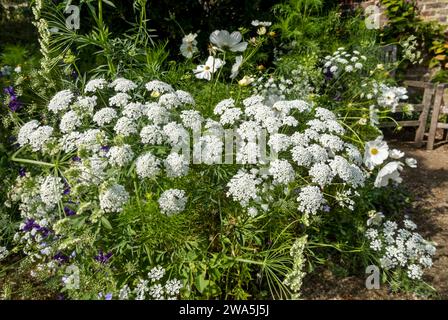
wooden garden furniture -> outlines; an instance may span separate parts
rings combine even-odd
[[[414,110],[414,112],[419,113],[419,120],[410,120],[391,122],[382,123],[379,127],[393,127],[398,124],[402,127],[415,127],[417,128],[414,141],[417,146],[421,146],[425,135],[426,124],[430,111],[432,104],[433,98],[435,91],[435,85],[431,83],[427,82],[419,81],[413,81],[409,80],[404,82],[404,85],[408,88],[418,88],[424,90],[422,99],[421,103],[411,104]],[[403,106],[408,104],[401,104],[396,108],[397,112],[403,112]]]
[[[435,90],[435,94],[429,131],[427,141],[427,150],[432,150],[434,146],[435,138],[436,133],[437,129],[443,129],[448,130],[448,123],[444,122],[440,122],[439,118],[442,115],[448,115],[448,105],[444,105],[444,98],[445,92],[448,87],[448,84],[438,84]],[[445,98],[445,103],[448,103],[448,102]]]

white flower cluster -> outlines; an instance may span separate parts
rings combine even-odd
[[[403,87],[390,87],[382,83],[379,87],[379,95],[377,99],[377,102],[380,107],[389,108],[392,112],[396,112],[396,109],[400,101],[408,99],[407,90]]]
[[[173,152],[168,155],[164,162],[166,171],[168,177],[179,177],[187,175],[187,174],[189,170],[189,163],[185,156],[181,154],[175,153]]]
[[[77,127],[81,125],[81,119],[75,111],[71,110],[64,114],[62,118],[61,119],[59,129],[60,127],[61,132],[67,133],[72,131],[76,129]]]
[[[63,90],[59,92],[50,100],[48,107],[49,110],[55,113],[66,110],[69,106],[71,102],[74,97],[74,94],[69,90]]]
[[[105,125],[110,124],[113,120],[117,118],[117,113],[114,109],[109,107],[105,107],[96,112],[94,116],[93,117],[93,121],[95,122],[101,127]]]
[[[123,186],[118,184],[116,184],[109,187],[105,190],[99,195],[99,201],[101,209],[105,212],[120,212],[123,210],[123,206],[128,202],[129,198],[129,194]]]
[[[382,267],[388,270],[399,268],[406,268],[409,279],[421,279],[423,273],[423,269],[432,267],[432,257],[434,256],[436,249],[434,245],[424,239],[421,235],[413,231],[418,227],[411,220],[407,219],[403,222],[404,228],[399,228],[397,222],[387,221],[382,224],[380,222],[376,228],[368,228],[366,232],[366,236],[369,241],[371,249],[377,252],[380,256],[380,262]]]
[[[47,176],[41,183],[40,188],[40,195],[42,202],[46,204],[48,207],[52,207],[56,206],[61,199],[64,186],[60,177]]]
[[[363,69],[364,65],[362,64],[368,59],[358,51],[354,51],[351,53],[349,53],[342,47],[336,50],[331,56],[326,56],[324,59],[324,73],[326,74],[330,73],[337,77],[343,73],[350,73],[358,71]]]
[[[6,247],[2,246],[0,246],[0,261],[4,260],[7,256],[8,256],[9,252]]]
[[[169,215],[182,212],[185,208],[187,201],[187,199],[185,195],[185,191],[176,189],[170,189],[163,192],[158,201],[162,213]]]
[[[110,165],[115,165],[119,167],[123,167],[127,165],[133,160],[134,156],[134,154],[130,145],[124,144],[126,145],[119,146],[115,146],[111,147],[108,153],[108,157]]]
[[[299,202],[298,209],[306,216],[317,213],[327,202],[323,194],[323,189],[334,183],[342,184],[346,190],[341,191],[341,195],[350,194],[354,196],[360,195],[350,189],[364,186],[366,173],[360,166],[362,162],[362,157],[357,147],[344,141],[342,137],[345,131],[338,122],[335,114],[329,110],[318,107],[313,110],[313,105],[302,100],[278,101],[269,107],[262,96],[254,95],[242,101],[243,108],[237,107],[234,99],[224,99],[214,107],[214,114],[219,116],[220,124],[232,125],[237,134],[238,145],[236,151],[236,161],[240,164],[249,164],[257,166],[254,172],[241,170],[231,179],[228,185],[228,195],[245,207],[252,205],[250,210],[253,216],[256,211],[255,205],[259,205],[265,201],[269,202],[270,188],[280,185],[285,185],[289,188],[294,188],[293,183],[304,183],[301,179],[296,180],[296,172],[307,171],[312,185],[303,187],[297,200]],[[281,133],[298,125],[296,115],[301,113],[315,116],[306,123],[307,127],[303,131],[291,130],[293,134]],[[261,140],[265,141],[277,157],[266,157]],[[226,121],[229,111],[237,110],[241,116],[236,117],[230,121]],[[348,203],[346,197],[341,197],[339,204],[344,207],[353,208],[352,202]],[[259,188],[262,183],[266,187]]]
[[[132,90],[136,88],[137,86],[135,83],[130,80],[122,78],[117,78],[108,86],[115,89],[114,90],[117,92],[121,92],[125,93]]]
[[[84,90],[85,93],[92,93],[98,91],[96,90],[101,90],[105,88],[107,86],[107,82],[105,79],[101,78],[97,79],[93,79],[88,82],[85,87]]]
[[[243,170],[239,170],[237,174],[233,176],[227,185],[229,189],[226,196],[232,197],[234,201],[239,202],[244,208],[248,205],[251,200],[256,200],[259,198],[258,194],[259,190],[258,186],[262,183],[261,179],[257,177],[257,173],[255,169],[253,172],[247,172]]]
[[[291,182],[295,179],[295,173],[293,168],[291,164],[286,160],[275,160],[270,163],[269,173],[272,174],[274,183],[277,184],[286,184],[286,185]]]
[[[162,266],[158,266],[151,269],[148,273],[148,280],[140,278],[135,288],[132,291],[126,283],[119,291],[119,300],[128,300],[133,297],[137,300],[153,299],[158,300],[172,300],[177,299],[183,286],[180,280],[174,278],[166,281],[165,284],[160,283],[167,271]]]
[[[299,202],[298,210],[302,212],[307,216],[311,214],[316,214],[318,210],[320,210],[326,202],[320,189],[316,186],[306,186],[301,189],[297,198],[298,204]]]
[[[52,136],[54,129],[49,126],[40,126],[38,120],[31,120],[22,126],[19,131],[17,140],[20,146],[24,146],[29,145],[34,152],[39,151],[44,151],[44,148],[49,141]]]
[[[262,76],[255,80],[253,84],[253,93],[264,97],[266,104],[272,105],[277,101],[288,99],[305,99],[315,90],[310,83],[310,79],[308,73],[301,67],[299,66],[290,72],[291,76],[289,79],[282,76],[277,77],[271,76],[268,77]]]
[[[137,158],[136,163],[136,171],[139,177],[142,178],[152,178],[156,176],[160,171],[160,167],[161,163],[160,160],[155,157],[151,152],[147,152],[147,153],[141,155]]]

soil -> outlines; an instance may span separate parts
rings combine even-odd
[[[363,299],[367,300],[376,299],[448,299],[448,145],[443,145],[431,151],[427,151],[423,148],[417,148],[411,143],[402,142],[392,139],[388,141],[391,148],[396,148],[405,152],[407,157],[414,157],[418,162],[418,169],[403,170],[403,183],[413,196],[413,201],[409,213],[410,217],[418,224],[418,231],[423,237],[436,243],[437,251],[433,261],[433,267],[425,271],[424,280],[436,290],[434,294],[423,296],[402,292],[393,294],[390,289],[383,286],[377,290],[367,290],[365,286],[365,278],[357,277],[351,277],[339,278],[335,276],[328,270],[316,273],[304,279],[302,299]]]

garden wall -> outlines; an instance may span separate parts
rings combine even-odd
[[[421,17],[425,20],[434,20],[438,21],[443,24],[448,24],[448,0],[416,0],[421,13]],[[375,0],[370,0],[368,1],[362,1],[363,7],[375,4],[377,4],[381,1]],[[360,1],[355,1],[349,0],[350,3],[358,2]]]

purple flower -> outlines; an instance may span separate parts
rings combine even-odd
[[[112,293],[108,293],[104,296],[105,295],[101,292],[99,293],[98,294],[98,298],[101,299],[104,297],[105,300],[112,300],[113,293],[112,295]]]
[[[80,162],[81,160],[81,158],[79,156],[75,156],[71,159],[76,162]]]
[[[63,194],[66,195],[70,194],[71,190],[71,189],[68,183],[66,182],[68,181],[64,181],[64,189]]]
[[[332,72],[328,69],[324,74],[326,82],[327,81],[328,81],[332,80],[334,76]]]
[[[53,259],[57,261],[59,264],[60,265],[68,262],[69,261],[69,257],[64,254],[63,253],[59,251],[59,253],[58,251],[54,257],[53,255]]]
[[[103,151],[106,153],[110,150],[110,146],[104,145],[106,146],[102,146],[101,149]]]
[[[112,252],[107,252],[109,253],[104,254],[102,250],[99,250],[99,252],[97,256],[95,256],[95,260],[103,264],[106,264],[108,262],[112,255]]]
[[[40,227],[36,228],[38,232],[39,231],[40,232],[42,236],[46,238],[50,233],[51,232],[48,228],[39,226]]]
[[[36,223],[34,219],[28,219],[25,221],[25,225],[22,227],[22,231],[27,232],[28,232],[34,229],[35,228],[40,228],[40,225]]]
[[[26,169],[24,167],[20,167],[19,172],[20,177],[24,177],[26,174]]]
[[[19,101],[14,89],[12,86],[5,87],[3,91],[10,96],[9,109],[13,112],[17,112],[15,111],[19,110],[22,105],[23,104]]]
[[[11,86],[7,86],[9,87],[4,88],[4,93],[5,93],[11,96],[14,96],[15,94],[14,88]]]
[[[64,211],[66,215],[67,216],[71,216],[76,215],[76,212],[70,208],[66,206],[64,207]]]

